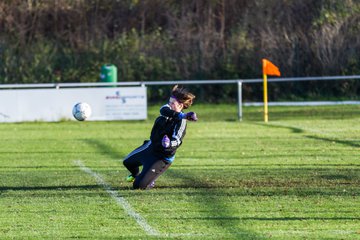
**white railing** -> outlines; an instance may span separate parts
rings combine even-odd
[[[158,81],[150,81],[128,82],[105,82],[83,83],[59,83],[37,84],[0,84],[0,89],[29,89],[50,88],[54,88],[58,89],[63,88],[72,88],[112,86],[143,86],[166,85],[171,85],[180,84],[184,85],[221,84],[237,84],[238,92],[238,119],[241,120],[242,118],[242,84],[262,83],[264,79],[260,78],[254,79],[233,79],[229,80],[225,79],[209,80],[180,80]],[[275,78],[268,78],[268,83],[275,82],[281,82],[304,81],[323,81],[346,80],[360,80],[360,75],[353,75],[351,76],[330,76],[308,77]]]
[[[15,89],[38,88],[65,88],[88,87],[113,86],[138,86],[143,85],[147,86],[154,85],[170,85],[181,84],[185,85],[196,84],[234,84],[240,82],[248,84],[255,83],[260,83],[264,80],[261,78],[257,78],[255,79],[234,79],[200,80],[180,80],[158,81],[149,81],[127,82],[103,82],[81,83],[57,83],[35,84],[0,84],[0,89]],[[268,82],[280,82],[303,81],[318,81],[341,80],[356,80],[360,79],[360,75],[354,75],[352,76],[335,76],[303,77],[281,78],[268,78]]]

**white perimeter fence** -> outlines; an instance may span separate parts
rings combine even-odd
[[[264,79],[260,78],[255,79],[247,79],[217,80],[182,80],[160,81],[129,82],[115,82],[80,83],[59,83],[37,84],[0,84],[0,95],[2,90],[19,89],[50,89],[78,88],[101,87],[123,87],[140,86],[142,87],[158,85],[174,85],[178,84],[185,85],[200,85],[223,84],[236,84],[238,91],[238,119],[241,120],[243,115],[242,112],[242,85],[245,84],[262,83]],[[282,78],[269,78],[267,83],[282,82],[309,81],[330,81],[353,80],[360,80],[360,75],[354,75],[352,76],[335,76],[313,77],[304,77]],[[340,102],[270,102],[269,105],[291,105],[295,106],[300,105],[318,105],[341,104],[360,104],[360,101],[344,101]],[[246,106],[255,105],[262,105],[262,103],[247,103]]]

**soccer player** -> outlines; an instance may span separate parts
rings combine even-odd
[[[150,189],[154,187],[156,179],[169,168],[174,160],[176,151],[181,145],[186,132],[186,128],[187,120],[192,121],[197,121],[196,113],[192,112],[184,113],[181,110],[189,108],[192,104],[195,96],[185,88],[175,85],[171,92],[171,96],[168,103],[161,107],[160,112],[160,116],[156,118],[151,133],[150,140],[145,140],[142,146],[138,147],[133,151],[124,159],[123,164],[131,173],[126,179],[129,182],[133,182],[133,189]],[[142,171],[140,172],[139,166],[142,166]]]

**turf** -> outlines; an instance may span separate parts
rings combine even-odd
[[[148,137],[159,106],[150,106],[147,121],[30,123],[0,124],[0,177],[0,239],[30,239],[46,238],[57,239],[70,238],[103,239],[111,238],[142,239],[172,238],[177,239],[360,239],[360,165],[359,160],[360,140],[360,106],[294,107],[270,107],[270,123],[262,123],[261,107],[245,107],[243,122],[236,121],[236,105],[196,105],[192,108],[199,114],[199,123],[189,123],[185,140],[172,166],[156,183],[156,188],[150,191],[134,191],[123,179],[128,173],[122,165],[122,158]],[[136,220],[115,198],[128,202],[131,207],[144,220]],[[95,177],[79,167],[80,162],[103,180],[103,186]],[[140,224],[146,222],[156,233],[150,233]],[[118,195],[114,198],[106,187]]]

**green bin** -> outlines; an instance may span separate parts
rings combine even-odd
[[[114,65],[108,64],[101,66],[100,81],[101,82],[117,82],[117,67]]]

